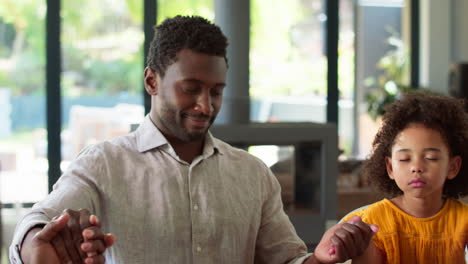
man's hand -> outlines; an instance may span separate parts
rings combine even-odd
[[[98,218],[90,213],[87,209],[80,209],[78,212],[70,209],[65,209],[62,213],[70,216],[66,226],[60,231],[56,237],[51,241],[61,260],[62,259],[71,259],[73,263],[83,263],[87,258],[100,259],[93,263],[99,263],[103,262],[104,258],[102,255],[106,248],[111,246],[113,244],[105,244],[104,236],[100,229],[100,224]],[[83,234],[84,231],[90,229],[95,233],[94,239],[92,237],[87,240],[93,240],[89,242],[83,249],[82,245],[85,241]]]
[[[66,226],[60,232],[52,241],[52,243],[60,259],[71,259],[73,263],[104,263],[105,260],[103,254],[106,249],[112,245],[115,239],[114,239],[113,235],[105,235],[101,232],[99,219],[95,215],[91,215],[87,209],[80,209],[78,212],[67,208],[63,213],[70,216]]]
[[[360,217],[356,216],[344,223],[337,224],[325,232],[320,242],[316,248],[313,256],[309,259],[311,263],[330,263],[343,262],[354,257],[359,256],[364,253],[370,242],[374,234],[378,231],[378,227],[375,225],[370,225],[363,222]]]
[[[60,264],[61,262],[54,248],[51,243],[51,241],[66,225],[68,221],[69,217],[68,215],[62,215],[62,216],[52,221],[42,228],[34,228],[30,230],[23,241],[20,254],[22,259],[24,263],[40,264],[45,263],[56,264]],[[64,260],[66,264],[68,260]]]
[[[75,211],[66,209],[60,217],[54,219],[41,230],[41,228],[35,228],[29,231],[23,242],[21,253],[21,257],[24,263],[104,263],[105,259],[102,255],[106,248],[112,246],[115,240],[114,236],[110,234],[105,235],[101,232],[99,220],[96,216],[92,215],[86,210]]]
[[[57,253],[60,259],[64,260],[70,260],[74,263],[83,263],[87,256],[87,254],[81,250],[81,245],[84,241],[82,234],[83,230],[91,226],[90,221],[90,214],[88,210],[84,209],[80,209],[79,211],[75,211],[70,209],[65,209],[62,215],[69,215],[69,218],[65,226],[58,232],[56,236],[52,238],[51,242]]]

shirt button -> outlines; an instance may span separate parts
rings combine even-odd
[[[197,252],[201,252],[201,247],[199,246],[196,248]]]
[[[193,208],[195,209],[193,210],[198,210],[198,206],[196,205],[195,204]]]

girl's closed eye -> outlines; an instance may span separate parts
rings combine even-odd
[[[427,160],[432,161],[436,161],[440,160],[440,151],[427,151],[429,152],[425,153],[424,158]]]
[[[396,157],[397,160],[401,162],[408,162],[412,159],[407,155],[400,155]]]

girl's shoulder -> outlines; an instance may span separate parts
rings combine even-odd
[[[391,210],[389,205],[390,201],[386,199],[383,199],[383,200],[364,206],[356,209],[347,214],[340,222],[344,222],[350,220],[352,217],[357,216],[361,217],[361,219],[365,222],[373,218],[377,215],[381,215],[381,213],[383,213],[389,210]]]
[[[468,219],[468,204],[465,203],[459,200],[449,199],[447,201],[448,211],[447,209],[448,213],[455,213],[460,217],[465,217],[465,219]]]
[[[466,209],[467,207],[468,209],[468,204],[466,203],[462,200],[460,200],[450,199],[452,198],[446,200],[449,201],[453,206]]]
[[[400,222],[406,222],[410,221],[419,224],[427,223],[433,221],[437,221],[437,219],[445,218],[458,219],[456,220],[468,219],[468,204],[452,199],[448,199],[446,204],[441,212],[432,217],[426,218],[418,218],[411,216],[404,212],[388,199],[384,199],[374,203],[357,209],[351,212],[343,218],[340,222],[346,222],[354,216],[359,216],[364,222],[393,227],[396,224]]]

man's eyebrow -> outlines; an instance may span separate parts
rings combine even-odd
[[[198,79],[194,78],[185,78],[187,79],[182,79],[182,82],[190,82],[198,84],[204,84],[204,82]],[[222,82],[218,82],[220,83],[215,83],[215,86],[226,86],[226,83]]]
[[[199,84],[203,83],[202,81],[194,78],[185,78],[187,79],[182,79],[182,82],[192,82],[199,83]]]

